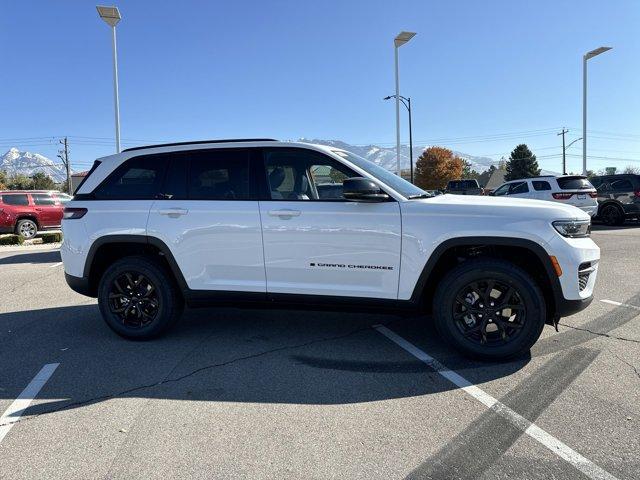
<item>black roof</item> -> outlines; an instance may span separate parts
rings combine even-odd
[[[163,147],[167,147],[189,145],[193,145],[215,143],[223,143],[246,142],[273,141],[277,141],[276,139],[266,138],[250,138],[246,139],[229,139],[207,140],[193,141],[159,144],[143,146],[134,147],[123,150],[123,152],[134,151],[144,149]]]

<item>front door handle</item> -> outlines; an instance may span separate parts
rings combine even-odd
[[[286,219],[290,219],[290,218],[299,216],[301,215],[301,211],[297,210],[286,209],[283,209],[279,210],[271,210],[267,213],[271,216],[276,216],[280,218]]]
[[[188,210],[183,208],[169,208],[165,209],[161,209],[157,211],[160,215],[164,215],[168,216],[172,218],[176,218],[180,216],[188,214]]]

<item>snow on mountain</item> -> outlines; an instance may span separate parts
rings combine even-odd
[[[352,152],[373,162],[391,171],[396,171],[396,147],[385,147],[374,145],[351,145],[345,142],[337,140],[309,139],[301,138],[300,142],[312,143],[340,148]],[[453,150],[453,154],[465,160],[470,164],[472,169],[480,173],[486,171],[491,165],[498,166],[499,161],[488,157],[476,156]],[[401,169],[409,169],[409,149],[408,145],[401,145]],[[414,166],[418,158],[428,146],[425,145],[413,146],[413,156]],[[559,175],[557,172],[542,170],[540,175]]]
[[[14,147],[0,157],[0,171],[5,171],[9,176],[19,174],[31,176],[37,172],[42,172],[51,177],[55,182],[59,183],[66,180],[66,172],[63,166],[55,163],[48,158],[42,155],[25,151],[21,151]]]
[[[306,139],[300,139],[301,142],[313,143],[335,147],[350,151],[371,161],[391,171],[395,171],[396,167],[396,147],[383,147],[375,145],[369,145],[363,146],[351,145],[338,140]],[[475,156],[455,151],[454,154],[466,160],[470,163],[472,168],[480,173],[488,169],[490,165],[497,165],[499,161],[486,157]],[[409,149],[408,145],[401,145],[401,169],[409,169]],[[416,160],[428,146],[423,145],[413,146],[413,154],[414,166]]]

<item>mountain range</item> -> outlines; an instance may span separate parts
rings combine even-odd
[[[63,182],[66,178],[66,173],[63,166],[40,154],[22,151],[14,147],[0,157],[0,171],[6,171],[8,175],[21,174],[30,176],[37,172],[43,172],[50,176],[55,182]],[[309,139],[303,138],[299,141],[335,147],[350,151],[392,171],[396,171],[396,148],[373,145],[354,145],[338,140]],[[469,162],[473,170],[482,173],[492,165],[498,166],[498,161],[488,157],[475,156],[454,150],[454,154]],[[401,169],[409,169],[409,147],[401,144]],[[417,159],[428,146],[424,145],[417,145],[413,147],[414,166]],[[558,173],[544,170],[540,174],[556,175]]]
[[[25,151],[21,151],[15,147],[8,150],[4,155],[0,156],[0,171],[5,171],[9,177],[18,174],[31,176],[37,172],[42,172],[48,175],[57,183],[63,182],[66,178],[66,170],[61,164],[57,163],[42,155]]]

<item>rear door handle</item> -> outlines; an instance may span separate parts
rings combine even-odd
[[[282,209],[280,210],[271,210],[267,213],[271,216],[274,216],[285,219],[289,219],[293,217],[296,217],[301,215],[301,211],[297,210],[286,209]]]
[[[188,214],[188,210],[183,208],[169,208],[165,209],[161,209],[157,211],[160,215],[164,215],[168,216],[172,218],[176,218],[180,216]]]

